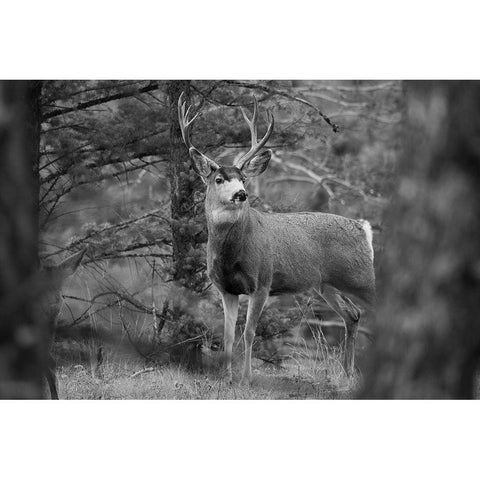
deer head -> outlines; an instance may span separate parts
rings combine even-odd
[[[261,174],[265,171],[272,155],[272,151],[264,148],[273,130],[274,124],[274,117],[267,109],[267,116],[269,123],[266,133],[259,142],[257,137],[258,103],[254,95],[254,109],[251,121],[242,107],[242,113],[250,129],[251,135],[251,147],[249,151],[236,160],[232,166],[223,166],[208,157],[195,148],[191,142],[191,126],[199,115],[200,111],[191,117],[191,105],[187,110],[183,92],[179,98],[178,108],[179,123],[184,141],[189,150],[189,154],[195,171],[207,186],[207,203],[212,202],[216,205],[225,209],[237,209],[246,205],[248,196],[245,187],[247,179]]]

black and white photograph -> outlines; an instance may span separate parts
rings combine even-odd
[[[480,336],[474,309],[478,301],[478,148],[480,81],[372,81],[266,80],[68,81],[2,81],[2,125],[1,144],[3,341],[1,395],[6,398],[99,399],[240,399],[477,398]]]
[[[429,4],[407,0],[398,5],[372,0],[361,2],[189,2],[85,2],[69,5],[57,0],[21,1],[2,6],[0,81],[0,426],[1,475],[5,478],[223,478],[315,478],[382,479],[475,477],[480,389],[480,73],[477,63],[478,17],[466,2]]]

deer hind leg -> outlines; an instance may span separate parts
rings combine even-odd
[[[251,364],[253,341],[254,340],[257,322],[260,317],[269,294],[268,289],[262,289],[250,295],[247,313],[247,317],[244,335],[245,349],[245,353],[244,370],[241,383],[244,384],[249,385],[252,379]]]
[[[345,343],[344,366],[345,371],[349,376],[353,374],[354,368],[355,345],[359,321],[361,313],[358,307],[348,298],[333,287],[329,286],[326,286],[322,292],[318,292],[327,303],[337,314],[341,316],[345,324]]]
[[[238,313],[238,296],[226,293],[222,293],[222,299],[224,311],[224,340],[225,362],[226,372],[228,380],[232,383],[232,364],[233,346],[235,334],[235,329]]]

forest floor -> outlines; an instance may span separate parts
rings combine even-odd
[[[355,397],[361,383],[361,375],[357,374],[352,377],[347,377],[343,369],[341,361],[343,354],[340,348],[331,348],[319,356],[306,356],[305,351],[294,351],[288,360],[283,361],[281,366],[275,366],[253,358],[253,380],[250,386],[240,385],[242,357],[237,358],[234,371],[234,380],[231,385],[222,375],[220,356],[217,355],[203,371],[193,371],[173,363],[148,367],[143,359],[136,352],[125,350],[121,345],[105,347],[101,365],[85,356],[65,356],[65,350],[75,350],[70,342],[62,342],[56,346],[58,389],[60,399],[139,399],[202,400],[225,399],[233,400],[316,399],[350,399]],[[474,398],[480,399],[480,371],[477,377]],[[74,342],[76,347],[96,352],[92,345]],[[362,359],[361,352],[357,351],[359,363]]]
[[[303,358],[294,355],[279,368],[255,359],[253,363],[253,380],[251,386],[239,386],[241,364],[239,360],[232,385],[222,377],[218,367],[201,372],[193,372],[179,366],[171,364],[146,368],[143,360],[131,355],[107,355],[101,366],[88,363],[62,362],[57,369],[60,399],[266,399],[345,399],[353,397],[359,383],[358,375],[350,378],[345,375],[340,360],[340,351],[322,359]]]

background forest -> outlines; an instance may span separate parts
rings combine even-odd
[[[275,152],[268,170],[250,185],[250,204],[265,211],[323,211],[371,221],[377,259],[382,249],[382,214],[393,186],[395,164],[400,148],[399,137],[402,115],[402,89],[399,81],[44,81],[41,89],[40,190],[41,261],[48,266],[83,248],[88,248],[82,267],[65,286],[55,349],[57,363],[78,373],[87,365],[92,378],[110,363],[135,361],[139,371],[156,365],[173,364],[200,371],[219,364],[224,319],[219,296],[209,282],[205,270],[206,227],[203,212],[204,186],[191,168],[177,123],[177,100],[182,90],[202,113],[193,128],[194,145],[220,163],[230,164],[236,156],[249,148],[250,135],[239,106],[251,111],[253,93],[260,103],[260,132],[266,127],[266,108],[275,116],[275,129],[268,146]],[[320,359],[332,361],[336,382],[342,375],[338,355],[343,339],[343,324],[315,297],[299,296],[270,303],[257,329],[255,352],[259,368],[283,369],[293,357]],[[242,302],[237,330],[240,337],[246,309]],[[370,332],[364,330],[364,347]]]

